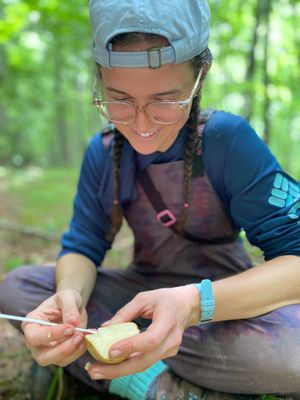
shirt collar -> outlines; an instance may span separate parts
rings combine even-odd
[[[136,152],[136,156],[137,164],[139,169],[145,169],[148,165],[153,164],[167,163],[168,162],[181,160],[184,158],[185,142],[186,136],[188,129],[187,125],[184,125],[174,142],[167,151],[163,152],[158,151],[148,155],[144,155]]]

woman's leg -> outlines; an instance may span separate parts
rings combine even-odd
[[[260,317],[243,320],[203,324],[186,330],[181,348],[177,356],[165,360],[176,375],[199,386],[230,393],[300,393],[300,305],[290,305]],[[138,292],[155,288],[180,285],[175,279],[182,281],[182,277],[177,277],[162,275],[144,275],[131,271],[101,269],[98,275],[96,286],[88,304],[89,327],[97,327],[137,294]],[[7,313],[25,315],[54,293],[54,267],[22,267],[9,274],[6,280],[0,283],[0,311]],[[83,367],[90,357],[86,354],[67,368],[72,374],[97,390],[107,390],[108,381],[91,381]]]
[[[209,323],[187,329],[185,333],[183,342],[180,351],[177,356],[166,361],[176,375],[193,383],[213,390],[231,393],[237,393],[260,394],[264,393],[300,395],[300,305],[290,305],[256,318],[241,320]]]

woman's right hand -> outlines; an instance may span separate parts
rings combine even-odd
[[[87,315],[80,293],[73,289],[65,289],[59,291],[49,298],[44,301],[41,305],[27,315],[27,317],[38,319],[61,324],[58,326],[46,326],[33,323],[24,322],[22,326],[27,346],[30,350],[34,359],[42,366],[46,366],[52,364],[63,367],[74,361],[84,354],[86,350],[83,339],[84,335],[78,332],[73,328],[77,326],[85,329],[87,325]]]

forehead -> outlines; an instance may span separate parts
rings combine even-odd
[[[109,87],[129,94],[133,96],[149,96],[158,93],[174,90],[183,90],[190,87],[194,81],[194,73],[190,62],[186,62],[178,65],[165,65],[158,69],[142,68],[114,68],[110,69],[104,68],[101,69],[103,82],[105,88]]]

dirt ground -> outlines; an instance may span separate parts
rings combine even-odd
[[[30,354],[24,344],[24,341],[21,335],[7,322],[0,319],[0,400],[26,400],[31,398],[28,392],[28,377],[32,362]]]
[[[26,347],[22,335],[5,320],[0,320],[0,400],[29,400],[32,398],[30,392],[31,374],[31,370],[33,363],[30,353]],[[63,397],[59,396],[57,388],[51,400],[60,400],[61,398],[69,400],[118,400],[119,397],[108,395],[110,394],[99,394],[91,390],[85,390],[84,386],[77,383],[80,394],[75,396],[67,395]],[[72,380],[69,385],[74,383]],[[42,398],[38,400],[47,400]]]
[[[0,400],[29,400],[31,397],[28,385],[32,363],[32,359],[29,352],[26,347],[22,335],[5,320],[0,320]],[[59,250],[59,244],[45,241],[16,233],[0,231],[0,280],[4,278],[8,271],[4,270],[3,266],[8,264],[8,260],[15,260],[14,263],[31,264],[42,264],[49,263],[53,264]],[[119,240],[116,246],[128,253],[126,257],[130,258],[129,250],[130,242],[127,237]],[[118,398],[105,395],[101,395],[101,400],[113,400]],[[83,397],[81,396],[77,399],[87,400],[96,398],[91,396]],[[109,256],[104,264],[111,264],[114,260]],[[19,255],[23,256],[19,261]],[[96,399],[100,399],[99,394]]]
[[[28,387],[30,374],[33,361],[30,354],[25,345],[22,335],[5,320],[0,320],[0,400],[28,400],[32,398]],[[0,230],[0,281],[12,269],[20,265],[31,264],[53,264],[60,248],[59,243],[36,238],[26,235],[10,231]],[[2,190],[0,185],[0,195],[1,199],[0,210],[0,219],[1,214],[8,218],[13,209],[13,199],[9,198]],[[130,241],[127,236],[120,239],[117,245],[126,253],[129,260],[130,255]],[[96,399],[95,397],[88,396],[84,397],[81,396],[77,399],[88,400]],[[112,400],[117,399],[106,395],[101,395],[101,399],[108,399]],[[106,263],[110,264],[112,260],[108,259]],[[61,400],[55,396],[54,400]],[[9,220],[13,221],[13,217]],[[97,399],[100,399],[98,394]]]

